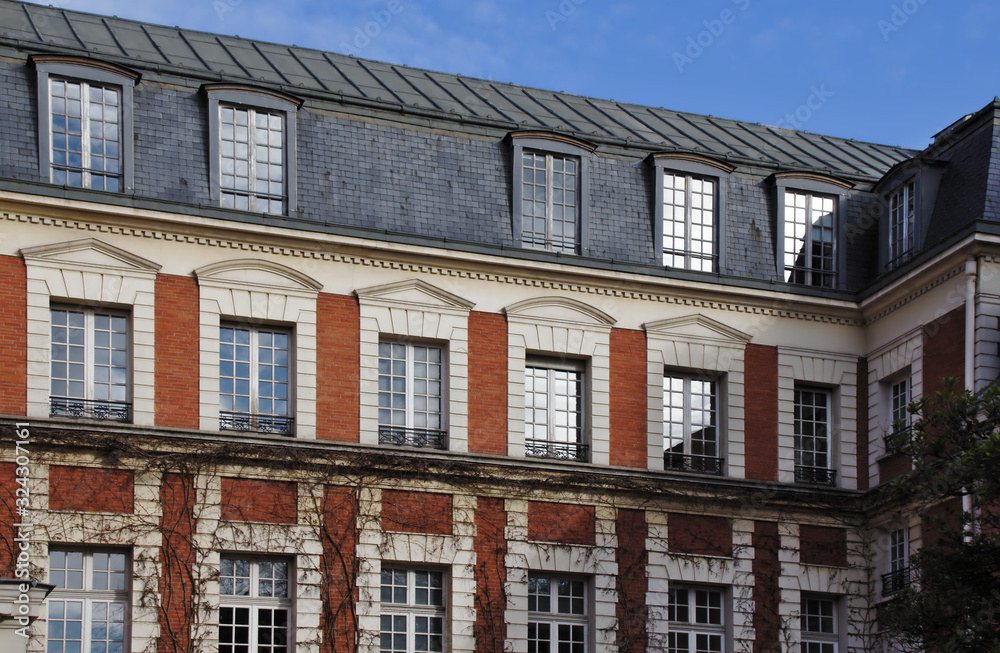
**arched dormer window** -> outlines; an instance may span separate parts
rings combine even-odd
[[[589,175],[590,157],[596,146],[568,136],[546,132],[513,132],[509,136],[513,145],[513,206],[512,227],[513,237],[522,247],[574,254],[588,254],[589,192]]]
[[[945,163],[921,157],[917,157],[899,163],[889,170],[873,189],[882,203],[882,218],[879,225],[879,270],[886,271],[895,268],[907,261],[923,246],[937,191]]]

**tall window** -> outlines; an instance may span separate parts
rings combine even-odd
[[[720,474],[722,470],[722,460],[719,456],[717,393],[717,383],[711,380],[684,375],[665,374],[663,382],[664,402],[664,463],[666,469],[672,469]]]
[[[289,563],[285,561],[259,560],[234,556],[222,556],[220,564],[219,588],[220,598],[219,621],[219,653],[289,653],[292,649],[290,639],[291,609]]]
[[[51,119],[51,181],[57,184],[118,192],[122,190],[121,141],[121,89],[87,82],[52,78],[49,82]]]
[[[389,342],[379,342],[379,442],[385,444],[424,446],[443,449],[447,446],[442,414],[443,394],[443,356],[441,347]]]
[[[587,454],[584,424],[584,372],[581,366],[559,366],[529,363],[525,370],[525,437],[526,455],[530,456],[580,460],[586,460]]]
[[[579,207],[578,199],[579,183],[579,164],[576,158],[559,155],[526,151],[522,153],[521,180],[522,242],[524,246],[564,252],[576,252],[578,247]]]
[[[892,385],[890,390],[891,412],[891,416],[893,424],[893,428],[907,428],[910,424],[910,414],[907,409],[908,405],[911,400],[911,389],[909,379],[903,379]]]
[[[223,325],[220,329],[220,392],[220,428],[227,430],[270,432],[289,434],[293,432],[293,420],[290,416],[290,394],[289,390],[290,367],[289,358],[290,336],[288,332],[258,327],[240,327]]]
[[[888,549],[888,572],[882,576],[883,587],[883,596],[889,596],[909,585],[910,581],[909,558],[907,530],[904,528],[894,530],[889,534]]]
[[[715,198],[716,184],[714,180],[667,172],[663,173],[663,265],[670,267],[710,272],[714,270],[716,257],[715,248],[716,203]]]
[[[128,586],[130,575],[126,570],[128,555],[118,552],[73,550],[51,550],[49,556],[49,582],[56,587],[48,597],[47,648],[48,653],[96,652],[105,653],[122,653],[131,649],[127,643],[130,605]]]
[[[914,181],[902,185],[890,198],[889,215],[889,265],[893,266],[902,262],[912,251],[915,243],[914,239],[915,215]]]
[[[123,314],[97,309],[52,308],[51,313],[51,359],[50,411],[52,415],[65,415],[130,422],[129,383],[129,319]]]
[[[266,213],[284,214],[286,201],[284,113],[225,105],[220,105],[220,138],[219,149],[221,160],[220,196],[223,207]]]
[[[722,653],[725,649],[724,645],[726,624],[723,603],[724,594],[721,590],[683,587],[668,590],[668,614],[669,628],[667,653]]]
[[[443,573],[438,571],[391,568],[383,568],[381,574],[380,653],[413,653],[440,652],[444,650],[445,630],[445,594]]]
[[[531,574],[528,580],[528,653],[546,653],[558,651],[562,653],[583,653],[587,650],[589,629],[587,584],[584,580],[553,577]]]
[[[832,599],[803,595],[801,606],[801,637],[803,653],[837,653],[839,633],[837,611],[837,602]]]
[[[796,388],[794,392],[794,448],[795,478],[797,482],[814,484],[831,485],[835,484],[835,470],[830,468],[831,459],[829,433],[831,396],[829,391],[818,389]]]
[[[786,282],[825,287],[836,286],[835,219],[836,199],[832,197],[786,190],[784,194],[784,266]]]

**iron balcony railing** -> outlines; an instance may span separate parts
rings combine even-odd
[[[268,433],[290,436],[294,433],[294,418],[284,415],[245,413],[226,411],[220,411],[220,429],[224,430],[245,432]]]
[[[555,442],[543,440],[530,440],[525,440],[525,456],[532,457],[547,458],[565,460],[586,461],[589,449],[588,445],[583,443]]]
[[[664,465],[666,470],[722,475],[724,459],[720,457],[716,457],[700,455],[691,455],[672,452],[664,452]]]
[[[834,486],[836,482],[836,470],[820,467],[795,465],[795,483],[830,486]]]
[[[909,586],[912,582],[911,571],[909,567],[905,567],[882,575],[882,596],[889,596]]]
[[[50,397],[50,416],[64,416],[123,422],[129,424],[132,420],[131,415],[132,403],[123,402],[100,400],[91,400],[62,397]]]
[[[378,430],[379,444],[384,444],[398,446],[406,446],[447,450],[447,430],[412,428],[380,425]]]

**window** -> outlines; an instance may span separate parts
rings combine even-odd
[[[219,376],[220,428],[224,430],[252,431],[292,434],[294,419],[290,416],[290,395],[289,390],[290,368],[289,356],[290,334],[285,331],[261,327],[222,325],[220,331]]]
[[[664,461],[665,469],[721,474],[723,461],[719,454],[717,394],[717,383],[712,380],[668,373],[663,377],[664,409]]]
[[[889,205],[889,267],[897,265],[905,260],[915,247],[915,215],[914,180],[903,185],[891,195]]]
[[[48,597],[47,648],[48,653],[67,653],[83,651],[106,653],[123,653],[132,649],[128,642],[129,609],[130,603],[128,588],[131,574],[126,571],[128,556],[122,552],[71,550],[51,550],[49,556],[49,582],[56,587]]]
[[[220,597],[219,620],[219,653],[287,653],[292,650],[290,639],[291,616],[290,565],[285,561],[261,560],[231,556],[222,556],[220,563],[219,589]]]
[[[904,528],[894,530],[889,534],[888,545],[888,572],[882,576],[883,587],[882,592],[883,596],[889,596],[908,586],[910,582],[909,558],[907,530]]]
[[[538,132],[519,132],[510,134],[513,144],[513,238],[524,247],[566,253],[588,254],[589,180],[589,155],[596,147],[565,136]]]
[[[53,307],[51,311],[50,377],[50,414],[54,416],[71,416],[127,422],[131,421],[129,397],[129,320],[125,314],[102,309],[62,308]]]
[[[587,649],[589,624],[588,619],[588,607],[589,601],[586,582],[581,579],[558,578],[531,574],[528,581],[528,653],[548,653],[553,650],[562,653],[584,653]]]
[[[56,55],[36,55],[32,57],[37,72],[39,108],[39,150],[40,176],[45,181],[66,186],[116,192],[129,192],[133,189],[132,129],[132,92],[139,75],[131,70],[107,63]]]
[[[831,393],[821,389],[796,388],[794,392],[794,446],[795,480],[801,483],[828,485],[835,485],[835,470],[830,468],[830,449],[829,432]]]
[[[835,217],[836,198],[793,191],[785,191],[784,196],[784,258],[785,280],[794,283],[833,288],[836,284]]]
[[[837,602],[832,599],[803,595],[801,607],[801,637],[803,653],[838,653],[838,631]]]
[[[254,212],[285,215],[296,212],[296,125],[295,114],[302,101],[284,93],[249,87],[241,88],[231,85],[206,85],[204,89],[209,97],[210,197],[222,207]]]
[[[668,614],[669,628],[667,653],[722,653],[725,649],[724,645],[726,624],[723,591],[717,589],[680,587],[668,589]]]
[[[905,430],[909,428],[910,424],[910,414],[907,409],[911,399],[911,385],[907,377],[892,385],[890,390],[891,414],[893,430]]]
[[[584,418],[584,372],[581,365],[558,365],[553,362],[529,361],[525,369],[525,438],[526,456],[579,460],[587,460],[587,447],[585,441]]]
[[[714,271],[716,256],[714,247],[716,224],[716,180],[667,172],[663,173],[663,266],[709,272]]]
[[[388,342],[379,342],[379,444],[423,446],[443,449],[447,448],[446,433],[443,427],[442,411],[443,383],[443,357],[441,347]]]
[[[381,574],[380,652],[385,653],[411,653],[440,652],[444,650],[445,630],[445,594],[443,573],[438,571],[383,568]]]

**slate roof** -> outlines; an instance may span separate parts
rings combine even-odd
[[[698,153],[738,163],[781,169],[811,170],[852,179],[878,178],[895,163],[914,156],[916,151],[805,132],[508,84],[372,61],[321,51],[139,22],[6,0],[0,0],[0,43],[6,42],[28,50],[67,52],[103,59],[142,70],[150,69],[213,81],[251,82],[306,97],[320,98],[508,129],[542,129],[567,133],[592,142],[625,145],[651,151],[682,151]]]

